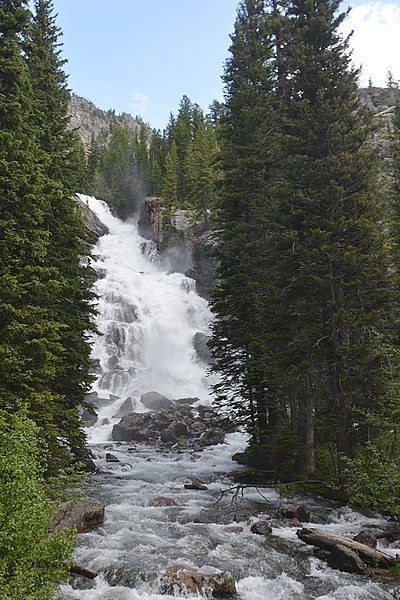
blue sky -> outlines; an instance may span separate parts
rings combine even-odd
[[[223,100],[221,75],[228,51],[238,0],[113,0],[53,0],[55,11],[58,15],[57,23],[63,31],[63,54],[69,60],[65,68],[69,76],[69,86],[76,93],[92,101],[102,109],[114,108],[117,113],[126,112],[139,115],[153,127],[164,129],[171,111],[176,113],[180,99],[185,94],[205,110],[214,98]],[[362,84],[371,77],[374,85],[384,85],[389,69],[397,80],[400,76],[400,69],[397,65],[400,54],[400,0],[393,1],[365,2],[358,0],[352,3],[353,9],[344,29],[346,33],[353,28],[354,59],[357,65],[363,63]]]

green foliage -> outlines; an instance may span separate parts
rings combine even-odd
[[[263,467],[281,473],[311,474],[315,469],[315,454],[326,463],[342,485],[346,479],[346,463],[367,443],[378,438],[388,416],[386,406],[392,406],[392,422],[398,412],[398,373],[396,286],[393,247],[379,185],[379,167],[375,153],[366,142],[373,129],[371,113],[358,102],[357,74],[350,66],[348,43],[337,32],[346,14],[338,12],[339,2],[328,0],[294,0],[288,1],[244,0],[240,3],[225,74],[226,106],[219,125],[222,175],[218,202],[219,260],[219,283],[214,293],[213,309],[216,316],[212,343],[215,359],[214,370],[222,375],[214,389],[233,417],[246,425],[254,451]]]
[[[346,458],[346,489],[352,501],[396,517],[400,517],[400,432],[398,428],[394,428],[382,434],[372,442],[368,442],[358,450],[353,458]]]
[[[52,598],[61,581],[67,577],[74,540],[74,531],[51,532],[50,525],[55,507],[54,501],[50,499],[48,484],[45,478],[47,450],[41,438],[39,428],[21,413],[10,415],[1,410],[0,415],[0,587],[3,600],[43,600]]]

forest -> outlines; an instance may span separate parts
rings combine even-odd
[[[49,525],[55,506],[68,483],[70,466],[84,456],[86,443],[80,415],[94,379],[90,372],[90,353],[96,310],[89,248],[74,196],[80,191],[106,200],[121,219],[133,216],[148,195],[163,198],[165,223],[175,209],[191,210],[216,235],[218,268],[211,304],[214,316],[212,341],[215,401],[220,410],[251,436],[241,461],[265,471],[277,482],[319,480],[325,492],[395,516],[400,516],[400,342],[399,337],[400,103],[395,106],[392,126],[382,134],[390,141],[391,160],[383,160],[373,142],[380,126],[371,110],[360,101],[357,70],[351,66],[349,42],[338,31],[346,16],[337,0],[241,0],[224,71],[225,103],[213,102],[206,113],[185,95],[162,133],[142,122],[135,135],[116,123],[107,142],[94,136],[86,154],[77,132],[69,127],[68,105],[70,96],[60,48],[60,37],[51,0],[36,0],[32,12],[25,0],[1,0],[0,5],[0,381],[0,585],[5,599],[50,599],[60,579],[66,576],[73,546],[73,532],[49,534]],[[398,88],[391,77],[388,86]]]

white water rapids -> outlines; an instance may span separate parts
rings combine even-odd
[[[232,485],[226,474],[238,467],[230,457],[245,446],[244,436],[238,433],[228,435],[225,443],[201,451],[159,448],[142,444],[111,441],[111,428],[118,420],[114,416],[123,402],[130,396],[136,411],[144,411],[139,401],[141,394],[154,390],[170,398],[199,397],[203,403],[211,402],[206,379],[206,366],[197,358],[192,339],[197,332],[208,333],[211,316],[207,303],[196,294],[193,281],[178,273],[169,273],[154,258],[154,246],[139,236],[134,223],[123,223],[112,216],[104,203],[89,197],[81,196],[111,231],[99,240],[94,249],[95,267],[99,276],[95,289],[99,297],[98,327],[104,335],[95,339],[93,358],[99,361],[101,373],[93,389],[101,398],[110,398],[100,410],[98,422],[88,429],[88,438],[99,472],[94,492],[106,505],[106,518],[103,526],[80,536],[74,559],[79,564],[100,573],[94,581],[76,577],[72,584],[62,586],[61,595],[64,600],[164,600],[182,598],[183,594],[161,595],[158,573],[170,565],[183,565],[209,572],[228,571],[235,577],[239,600],[391,600],[400,598],[400,588],[393,582],[382,582],[333,570],[314,556],[311,548],[297,539],[295,529],[276,523],[270,536],[256,535],[250,532],[251,523],[260,518],[278,517],[280,497],[275,489],[262,490],[263,497],[253,489],[246,491],[245,499],[234,505],[229,494],[220,499],[221,492]],[[362,529],[381,528],[387,526],[379,515],[366,517],[345,506],[310,497],[301,497],[311,511],[313,526],[335,533],[354,535]],[[183,485],[191,478],[197,478],[207,485],[207,490],[188,490]],[[151,506],[148,501],[161,495],[175,500],[174,506]],[[121,462],[106,462],[106,452],[111,452]],[[206,597],[188,593],[183,596],[191,600]],[[396,553],[394,546],[388,552]]]

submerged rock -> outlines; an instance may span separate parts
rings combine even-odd
[[[178,506],[177,502],[173,499],[168,497],[162,496],[161,496],[153,498],[148,501],[148,506],[153,507],[163,507],[174,506]]]

